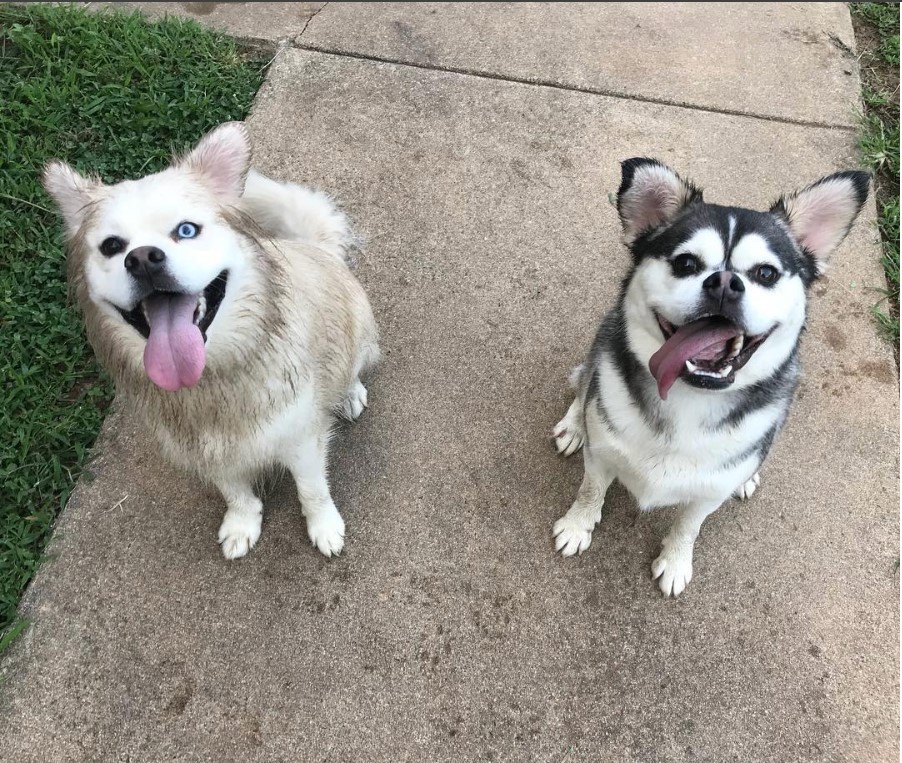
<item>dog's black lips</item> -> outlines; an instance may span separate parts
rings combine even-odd
[[[224,297],[228,278],[228,271],[222,271],[203,291],[206,307],[204,315],[197,324],[205,342],[207,338],[206,333],[213,321]],[[143,307],[143,299],[130,312],[117,307],[124,320],[135,329],[146,339],[150,336],[150,328],[145,317]],[[157,291],[154,293],[167,293],[161,291]]]
[[[737,333],[743,335],[743,345],[741,350],[734,358],[728,358],[730,349],[729,344],[725,345],[725,350],[721,357],[712,361],[699,360],[695,363],[700,370],[714,372],[725,368],[728,364],[732,366],[732,371],[725,377],[715,377],[692,373],[685,366],[678,377],[694,386],[709,389],[725,389],[734,383],[736,374],[751,358],[757,350],[776,328],[775,326],[765,332],[755,335],[744,334],[737,326]],[[671,323],[655,312],[656,319],[666,342],[681,328]],[[707,318],[729,320],[717,315],[704,315],[694,320],[701,320]]]

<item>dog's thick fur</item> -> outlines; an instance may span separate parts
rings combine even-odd
[[[732,495],[748,499],[759,485],[758,471],[786,418],[799,376],[798,346],[806,316],[806,290],[823,271],[827,257],[840,244],[868,195],[869,175],[859,172],[840,172],[779,200],[767,213],[704,203],[701,191],[655,159],[634,159],[625,161],[617,205],[633,261],[615,308],[604,318],[587,359],[571,376],[577,397],[553,432],[559,452],[569,456],[582,446],[586,473],[573,506],[553,527],[557,549],[567,556],[587,550],[609,486],[616,478],[633,494],[642,509],[676,505],[680,511],[651,570],[665,596],[678,596],[692,578],[693,545],[704,519]],[[710,339],[698,364],[687,343],[695,329]],[[713,340],[713,330],[726,332],[727,340]]]
[[[344,261],[352,239],[347,220],[326,195],[292,184],[275,182],[249,169],[250,143],[244,125],[228,122],[205,136],[194,150],[161,173],[109,186],[81,176],[62,162],[49,164],[43,182],[63,212],[69,241],[68,268],[70,284],[84,317],[88,339],[122,395],[134,406],[171,461],[219,487],[228,507],[218,535],[225,557],[232,559],[245,555],[261,536],[262,504],[253,487],[258,476],[272,466],[287,468],[295,478],[311,541],[327,556],[341,552],[345,525],[332,500],[326,478],[327,446],[334,414],[356,419],[368,402],[359,375],[378,360],[377,330],[367,297]],[[140,287],[123,263],[128,253],[152,245],[166,254],[166,291],[205,294],[221,273],[228,273],[223,297],[205,333],[205,360],[199,380],[170,392],[152,381],[142,360],[148,341],[133,324],[150,287]],[[178,240],[174,231],[187,220],[201,231],[191,240]],[[114,256],[103,255],[99,248],[112,236],[126,245]]]

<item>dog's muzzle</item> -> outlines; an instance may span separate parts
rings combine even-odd
[[[704,316],[678,327],[656,314],[657,320],[666,342],[649,359],[649,368],[658,385],[659,395],[665,400],[670,389],[679,377],[693,386],[708,389],[725,389],[735,381],[735,375],[749,360],[774,329],[755,335],[746,334],[741,326],[727,315],[716,314]]]
[[[124,259],[125,268],[134,280],[141,300],[154,291],[176,292],[180,290],[179,285],[166,269],[167,262],[165,252],[157,247],[151,246],[142,246],[131,250]]]

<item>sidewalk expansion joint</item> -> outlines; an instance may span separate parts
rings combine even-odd
[[[851,132],[857,132],[857,126],[761,114],[735,109],[711,107],[661,98],[630,94],[602,88],[564,84],[539,78],[508,76],[490,72],[438,64],[430,64],[392,59],[374,55],[330,49],[302,42],[296,37],[292,47],[296,49],[326,55],[400,66],[498,81],[620,99],[716,114],[741,117],[792,125]]]
[[[324,10],[329,4],[329,2],[325,2],[322,6],[313,12],[308,18],[305,23],[303,28],[299,34],[294,38],[294,43],[299,45],[299,41],[315,17]]]

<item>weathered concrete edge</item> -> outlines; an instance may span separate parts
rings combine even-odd
[[[91,465],[102,459],[110,445],[114,443],[123,419],[126,415],[123,403],[115,394],[96,438],[89,450],[88,456],[63,508],[54,521],[38,567],[23,591],[17,610],[17,621],[24,621],[26,625],[0,655],[0,708],[5,700],[4,686],[12,680],[22,664],[27,660],[34,631],[32,627],[35,623],[30,615],[36,610],[41,593],[40,587],[44,577],[52,569],[56,559],[55,547],[65,534],[84,495],[88,481],[84,474],[90,472]]]

